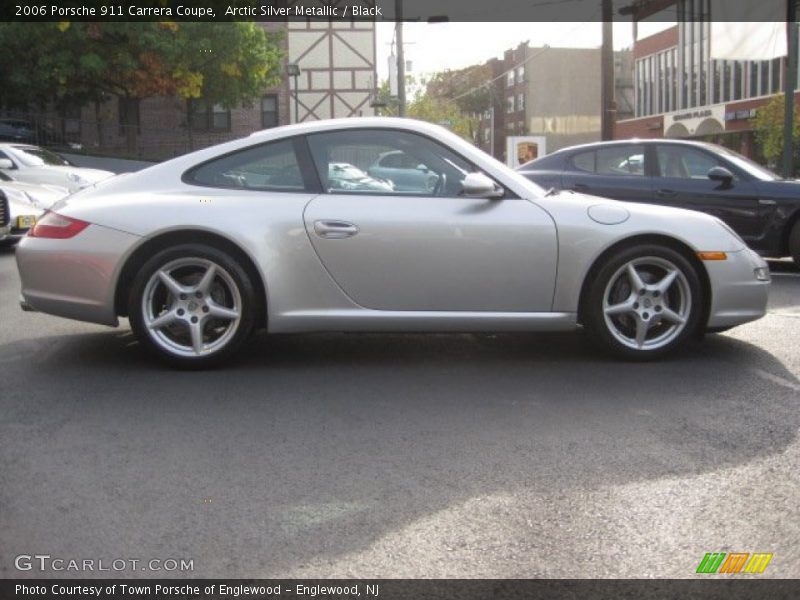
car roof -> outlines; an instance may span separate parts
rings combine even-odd
[[[700,147],[708,149],[713,149],[718,147],[718,145],[708,142],[696,140],[668,138],[648,138],[644,139],[636,138],[631,138],[622,140],[613,140],[594,142],[566,147],[558,150],[549,155],[580,150],[589,150],[599,148],[622,145],[637,144],[648,145],[659,144]]]
[[[408,131],[414,131],[434,136],[440,136],[443,131],[449,131],[440,126],[419,120],[394,117],[351,117],[347,118],[328,119],[298,123],[256,131],[250,134],[247,138],[257,141],[260,137],[267,140],[276,136],[282,138],[297,135],[326,132],[354,128],[373,128],[402,129]]]

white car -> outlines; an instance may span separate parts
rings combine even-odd
[[[78,167],[69,163],[66,159],[51,151],[37,146],[22,144],[0,144],[0,171],[12,176],[17,181],[39,184],[49,184],[65,187],[71,193],[87,187],[114,175],[111,171]]]
[[[7,175],[0,172],[0,245],[7,245],[15,243],[35,224],[40,216],[55,203],[69,194],[69,190],[64,187],[44,184],[40,185],[14,181]]]
[[[622,357],[640,360],[662,356],[698,334],[730,328],[765,316],[770,280],[768,265],[722,221],[704,213],[660,206],[619,202],[580,194],[547,192],[442,127],[414,120],[366,117],[311,122],[275,128],[195,152],[70,195],[53,206],[21,241],[16,253],[22,287],[22,308],[113,326],[125,315],[142,345],[170,364],[187,368],[208,367],[233,355],[256,328],[275,333],[326,332],[384,332],[569,331],[584,328],[593,340]],[[415,191],[341,187],[330,177],[344,161],[362,170],[387,151],[403,151],[437,176],[435,189]]]

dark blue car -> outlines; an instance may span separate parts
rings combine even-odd
[[[720,218],[739,234],[750,247],[766,257],[792,257],[796,265],[800,266],[800,181],[783,179],[748,158],[718,145],[695,141],[658,139],[601,142],[566,148],[520,166],[519,172],[542,187],[569,190],[625,201],[659,204],[701,211]]]

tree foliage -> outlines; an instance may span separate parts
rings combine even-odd
[[[477,140],[478,120],[472,116],[473,111],[468,112],[456,101],[449,97],[450,89],[441,87],[440,83],[439,74],[435,74],[430,80],[423,79],[419,80],[409,75],[406,80],[406,85],[410,98],[407,102],[406,113],[408,117],[425,121],[445,126],[474,144]],[[397,99],[390,96],[389,81],[384,81],[380,86],[377,93],[378,100],[384,104],[381,113],[385,116],[398,116]],[[483,107],[481,112],[487,108]]]
[[[756,140],[760,145],[762,154],[772,167],[778,165],[783,154],[784,142],[784,118],[785,114],[784,101],[784,94],[772,98],[767,104],[758,109],[754,122]],[[800,144],[800,116],[796,103],[794,109],[794,118],[792,135],[794,147],[797,148]],[[795,164],[798,159],[795,157]]]
[[[0,74],[0,104],[10,108],[44,107],[51,104],[80,106],[90,102],[101,102],[110,96],[136,101],[153,96],[175,96],[186,99],[203,97],[208,103],[229,107],[239,104],[251,104],[265,89],[279,83],[282,52],[276,37],[252,22],[214,23],[192,22],[63,22],[59,23],[0,23],[0,54],[10,61]]]
[[[493,101],[493,89],[491,85],[492,73],[489,63],[481,65],[477,65],[458,70],[447,70],[434,74],[427,83],[427,92],[436,97],[449,99],[456,103],[460,110],[466,113],[481,113],[488,109]]]

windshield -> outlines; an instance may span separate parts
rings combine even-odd
[[[23,164],[30,167],[37,166],[69,166],[70,164],[67,160],[55,153],[40,147],[30,146],[13,146],[13,151],[18,160]]]
[[[781,178],[770,170],[754,161],[730,149],[720,146],[714,146],[715,150],[736,166],[757,179],[765,181],[773,181]]]

